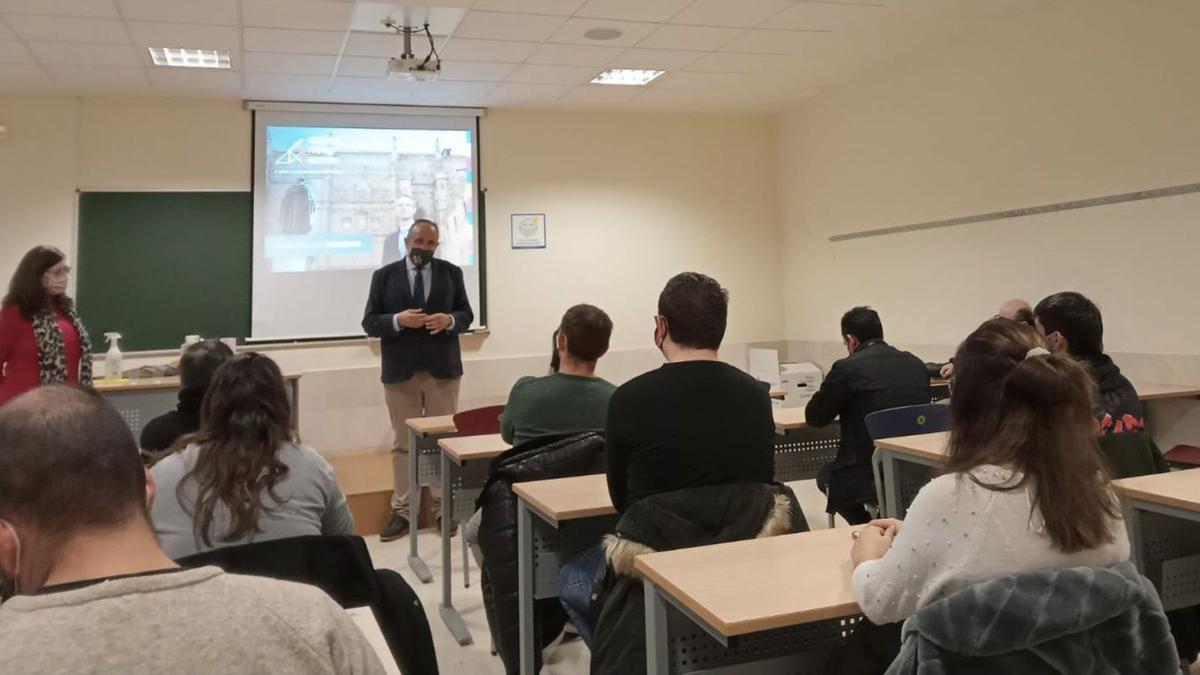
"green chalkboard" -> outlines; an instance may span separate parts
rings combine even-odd
[[[251,316],[252,196],[250,192],[81,192],[79,198],[76,298],[80,314],[98,351],[104,351],[103,332],[115,331],[123,334],[122,351],[179,348],[186,334],[244,339],[249,333]]]

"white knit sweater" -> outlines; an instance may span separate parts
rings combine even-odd
[[[927,605],[972,584],[1009,574],[1079,566],[1107,566],[1130,558],[1130,547],[1122,519],[1111,522],[1112,542],[1093,549],[1066,554],[1052,546],[1039,513],[1032,512],[1032,482],[1009,492],[985,489],[962,474],[946,474],[935,479],[919,491],[890,550],[882,559],[864,562],[853,571],[854,594],[865,615],[876,625],[903,620]],[[971,472],[987,484],[1010,485],[1020,480],[1020,474],[997,466],[979,466]]]

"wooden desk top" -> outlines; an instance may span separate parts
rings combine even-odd
[[[514,484],[513,491],[532,508],[545,518],[555,523],[569,520],[616,514],[608,490],[606,475],[602,474],[591,475],[526,482]]]
[[[93,385],[95,389],[101,393],[169,389],[177,389],[181,388],[180,379],[177,375],[168,377],[128,379],[115,381],[96,379]],[[293,382],[301,378],[301,374],[284,374],[286,381]]]
[[[453,420],[453,415],[446,415],[444,416],[436,416],[417,418],[411,418],[407,420],[407,426],[411,429],[422,434],[440,434],[455,433],[457,430]]]
[[[1134,384],[1140,399],[1144,401],[1177,398],[1181,398],[1200,397],[1200,387],[1194,386],[1153,384]]]
[[[635,569],[727,637],[852,615],[860,612],[851,588],[851,562],[849,557],[852,541],[850,528],[835,528],[806,533],[750,540],[643,555],[636,558]]]
[[[511,448],[510,444],[504,442],[499,434],[488,434],[490,435],[463,436],[444,438],[439,439],[438,445],[452,460],[461,465],[465,462],[482,460],[494,458]]]
[[[786,392],[781,389],[770,389],[769,394],[770,398],[775,399],[784,399],[786,396]]]
[[[1121,479],[1113,481],[1115,489],[1123,496],[1136,498],[1163,505],[1172,506],[1191,511],[1200,511],[1200,470],[1193,469]]]
[[[776,429],[785,431],[808,427],[804,407],[793,407],[791,408],[773,408],[773,415]]]
[[[944,459],[949,438],[949,432],[935,432],[933,433],[883,439],[875,441],[876,446],[902,453],[936,461]]]

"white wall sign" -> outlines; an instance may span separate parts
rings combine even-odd
[[[522,213],[524,214],[511,214],[511,249],[544,249],[547,245],[546,218],[545,214]]]

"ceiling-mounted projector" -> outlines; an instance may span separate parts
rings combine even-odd
[[[436,79],[441,70],[440,58],[437,53],[428,22],[421,28],[398,25],[389,19],[382,22],[385,26],[394,30],[401,36],[403,43],[402,51],[399,55],[388,59],[388,76],[397,79],[428,81]],[[411,38],[414,33],[424,33],[429,41],[429,54],[422,58],[418,58],[412,51]]]

